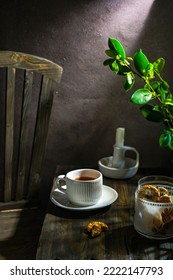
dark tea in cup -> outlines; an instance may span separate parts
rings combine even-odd
[[[95,178],[87,176],[83,176],[75,178],[75,180],[84,181],[88,181],[96,179]]]

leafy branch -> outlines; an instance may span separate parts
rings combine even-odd
[[[103,64],[110,67],[110,68],[116,75],[120,75],[124,76],[124,81],[123,85],[125,90],[128,91],[132,89],[134,85],[137,78],[141,79],[144,84],[143,88],[139,88],[133,92],[130,99],[132,103],[136,104],[141,105],[140,110],[144,118],[150,121],[155,122],[163,122],[164,126],[163,130],[159,138],[159,142],[161,147],[166,147],[173,150],[173,96],[170,90],[169,83],[162,78],[161,73],[165,65],[165,58],[158,58],[155,62],[150,62],[147,57],[142,51],[141,49],[136,52],[133,57],[127,56],[126,55],[124,48],[118,40],[114,38],[108,38],[108,44],[109,48],[105,52],[109,58],[105,60]]]

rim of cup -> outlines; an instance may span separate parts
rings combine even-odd
[[[85,168],[81,169],[78,169],[72,170],[66,173],[66,178],[70,179],[71,180],[75,180],[76,176],[80,177],[81,176],[92,177],[92,175],[94,179],[85,180],[86,182],[89,181],[95,181],[100,180],[101,177],[102,179],[102,173],[99,171],[95,169]],[[76,180],[77,181],[84,181],[83,180],[78,180],[80,179]]]

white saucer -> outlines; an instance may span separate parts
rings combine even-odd
[[[82,206],[74,205],[71,203],[70,203],[65,194],[56,189],[50,194],[50,198],[52,202],[53,203],[57,206],[67,209],[72,210],[85,211],[89,210],[93,210],[105,207],[111,204],[118,198],[118,194],[113,188],[103,185],[102,196],[98,202],[96,204],[88,206]]]

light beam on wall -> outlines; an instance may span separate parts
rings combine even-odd
[[[132,0],[134,1],[128,0],[130,1],[123,1],[118,5],[116,10],[110,10],[109,15],[107,15],[107,18],[105,22],[103,33],[107,33],[108,34],[104,34],[108,37],[115,37],[121,41],[125,47],[130,46],[130,50],[132,50],[135,44],[142,32],[145,27],[145,24],[149,16],[152,6],[155,1],[156,0]],[[109,35],[108,33],[109,30]]]

